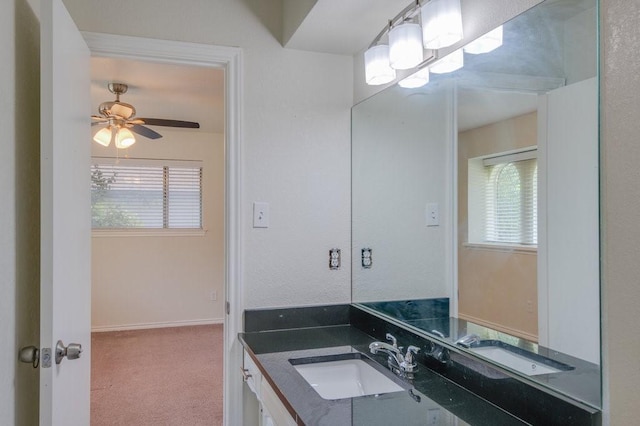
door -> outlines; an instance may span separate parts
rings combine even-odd
[[[553,90],[540,99],[546,115],[539,147],[543,144],[545,154],[540,164],[545,170],[546,181],[539,196],[546,204],[546,211],[552,211],[539,226],[538,256],[539,284],[539,303],[547,314],[541,318],[541,342],[554,349],[596,364],[600,363],[600,339],[599,198],[598,97],[598,80],[594,77]],[[565,309],[574,305],[577,309]]]
[[[40,424],[57,426],[88,425],[90,421],[90,267],[91,257],[90,234],[91,229],[89,164],[90,160],[90,98],[89,49],[60,0],[42,0],[41,5],[41,195],[41,231],[40,368]],[[57,365],[55,358],[56,343],[60,340],[65,344],[76,343],[83,345],[80,358],[73,360],[65,358]],[[47,348],[51,351],[50,367],[47,367]]]

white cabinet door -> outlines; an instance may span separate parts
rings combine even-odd
[[[90,294],[91,282],[90,269],[91,257],[90,234],[91,230],[89,169],[91,136],[90,131],[90,95],[89,50],[65,8],[61,0],[42,0],[41,5],[41,188],[41,305],[40,346],[41,350],[40,377],[40,424],[56,426],[88,425],[90,421]],[[74,360],[64,359],[56,365],[55,346],[60,339],[64,344],[77,343],[82,345],[81,357]],[[51,349],[51,365],[46,367],[45,350]]]

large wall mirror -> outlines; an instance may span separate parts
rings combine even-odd
[[[441,74],[431,73],[431,81],[423,87],[410,89],[394,85],[355,106],[352,111],[352,298],[354,305],[393,319],[456,346],[460,338],[471,334],[499,340],[565,361],[570,370],[546,374],[524,372],[506,364],[506,370],[596,407],[600,406],[599,156],[598,139],[597,17],[596,0],[547,0],[502,25],[503,45],[487,53],[456,52],[465,62],[457,71]],[[578,373],[589,380],[573,380]],[[490,362],[502,363],[488,356]]]

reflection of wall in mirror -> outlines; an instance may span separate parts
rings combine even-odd
[[[459,133],[458,138],[458,308],[458,316],[463,319],[533,341],[538,341],[537,255],[535,251],[526,251],[490,248],[467,244],[468,236],[468,159],[534,146],[537,144],[537,113],[533,112]]]
[[[352,173],[353,263],[352,293],[354,302],[401,300],[446,297],[450,297],[450,257],[447,250],[450,241],[451,217],[449,193],[451,154],[451,110],[451,88],[431,88],[428,94],[399,88],[392,88],[356,106],[353,111],[352,145],[353,169]],[[440,226],[426,226],[427,203],[439,203]],[[362,248],[372,249],[372,268],[363,268],[360,261]]]

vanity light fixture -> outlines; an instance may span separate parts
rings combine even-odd
[[[465,53],[477,54],[481,54],[490,52],[496,49],[502,45],[503,41],[503,27],[502,25],[498,27],[482,36],[468,44],[463,48]]]
[[[392,81],[396,78],[396,73],[389,63],[389,46],[384,44],[371,46],[364,54],[365,66],[365,75],[366,83],[370,85],[379,85],[388,83]]]
[[[421,13],[424,47],[428,49],[438,49],[450,46],[463,39],[463,30],[460,0],[431,0],[423,5],[421,9]]]
[[[392,68],[401,70],[413,68],[423,61],[423,53],[422,32],[419,24],[411,22],[404,22],[392,28],[389,32],[389,63]]]
[[[439,60],[429,67],[431,73],[441,74],[452,72],[457,70],[463,67],[464,63],[463,49],[459,49]]]
[[[364,55],[365,79],[368,85],[379,85],[388,83],[396,79],[395,70],[404,70],[418,67],[423,68],[427,63],[435,58],[435,50],[452,45],[463,39],[460,0],[416,0],[392,19],[389,23],[376,37]],[[400,86],[409,87],[416,84],[423,85],[428,82],[428,70],[424,73],[417,72],[415,77],[410,75]],[[431,50],[430,54],[425,58],[425,49]],[[386,36],[389,44],[380,41]]]
[[[421,87],[425,85],[429,82],[429,68],[425,67],[398,82],[398,86],[405,88],[417,88]]]

